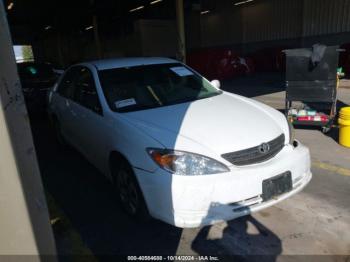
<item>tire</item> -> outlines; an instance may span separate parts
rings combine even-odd
[[[130,165],[126,160],[120,158],[116,160],[118,165],[113,165],[112,170],[113,178],[113,182],[115,187],[118,200],[121,205],[123,209],[129,216],[142,221],[146,221],[150,218],[148,210],[141,190],[139,186],[138,182],[132,169]]]

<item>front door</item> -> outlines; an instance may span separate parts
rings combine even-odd
[[[76,141],[80,150],[95,166],[102,168],[105,160],[108,140],[106,119],[105,121],[99,97],[97,92],[93,76],[89,68],[85,67],[81,67],[75,82],[75,86],[74,103],[71,104],[73,114],[77,120],[73,123]]]

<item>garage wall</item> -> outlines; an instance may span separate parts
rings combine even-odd
[[[250,49],[253,45],[257,48],[273,45],[300,45],[318,42],[330,44],[331,38],[343,41],[350,39],[350,0],[255,0],[251,3],[235,6],[233,1],[217,1],[215,9],[210,14],[200,16],[201,32],[201,47],[235,45],[239,44],[246,49]]]
[[[278,46],[287,47],[310,46],[316,42],[332,45],[350,42],[350,0],[256,0],[247,4],[235,6],[233,2],[239,0],[222,0],[218,1],[207,1],[207,5],[201,8],[210,9],[210,13],[200,16],[200,10],[187,9],[186,20],[186,29],[187,49],[194,49],[204,47],[231,47],[248,54],[258,49]],[[112,34],[106,36],[100,35],[104,57],[133,56],[176,56],[176,25],[174,20],[140,20],[135,23],[133,33],[119,37]],[[66,66],[73,62],[92,59],[96,58],[96,50],[92,32],[82,32],[78,34],[72,34],[62,31],[60,36],[47,32],[43,39],[39,39],[37,44],[33,45],[36,57],[46,61],[48,57],[51,62]]]
[[[86,52],[93,44],[93,39],[82,34],[77,35],[73,33],[69,32],[51,32],[43,35],[35,41],[33,42],[33,46],[34,56],[36,61],[45,62],[49,62],[61,68],[63,68],[75,63],[86,60],[93,59],[97,57],[96,49],[92,47],[90,52]],[[88,56],[84,55],[88,53]]]
[[[177,50],[177,33],[176,24],[174,20],[139,20],[135,22],[135,33],[140,42],[140,54],[143,56],[162,56],[175,57]]]
[[[220,0],[216,6],[214,10],[207,14],[200,16],[201,22],[201,42],[202,46],[223,45],[233,44],[241,42],[242,34],[242,23],[241,14],[238,9],[234,7],[231,0]]]
[[[345,32],[350,32],[350,0],[305,0],[303,10],[304,8],[303,21],[303,36],[310,36],[326,34],[331,34]]]
[[[176,26],[175,21],[171,20],[145,20],[141,19],[134,22],[134,28],[130,34],[112,38],[113,37],[105,38],[101,37],[104,58],[114,57],[133,56],[162,56],[175,57],[177,49]],[[91,46],[86,55],[93,50],[95,46]]]
[[[210,14],[201,16],[202,47],[219,45],[238,44],[271,40],[294,38],[301,36],[302,32],[303,4],[303,0],[256,0],[253,2],[245,5],[235,6],[233,1],[217,1],[216,7]]]
[[[282,39],[295,38],[300,36],[302,32],[302,0],[269,0],[267,1],[258,1],[250,5],[239,7],[242,14],[243,26],[243,30],[242,43]]]
[[[139,20],[134,22],[134,29],[129,34],[121,36],[114,35],[105,36],[100,34],[101,45],[104,58],[135,56],[162,56],[175,57],[177,50],[176,25],[174,20]],[[42,34],[40,39],[32,42],[36,61],[49,62],[62,67],[66,67],[74,63],[84,61],[98,59],[92,30],[88,31],[81,31],[80,33],[62,32],[53,31]]]

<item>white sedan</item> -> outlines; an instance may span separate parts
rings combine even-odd
[[[219,81],[210,82],[185,65],[175,60],[164,58],[125,58],[89,62],[72,66],[65,73],[49,94],[49,114],[60,142],[74,147],[112,181],[116,188],[117,195],[123,207],[128,214],[140,218],[148,215],[179,227],[196,227],[233,219],[266,208],[292,196],[303,189],[311,179],[309,150],[293,138],[292,129],[283,114],[261,103],[244,97],[221,91]]]

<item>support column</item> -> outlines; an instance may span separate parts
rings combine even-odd
[[[55,246],[45,198],[38,166],[30,128],[29,121],[17,72],[15,58],[4,7],[2,1],[0,1],[0,114],[0,237],[0,255],[35,255],[30,260],[39,261],[42,259],[37,255],[55,255]]]
[[[177,59],[185,63],[186,61],[186,49],[185,30],[184,13],[184,9],[183,0],[175,0],[176,2],[176,18],[177,22],[178,42],[178,46]]]

